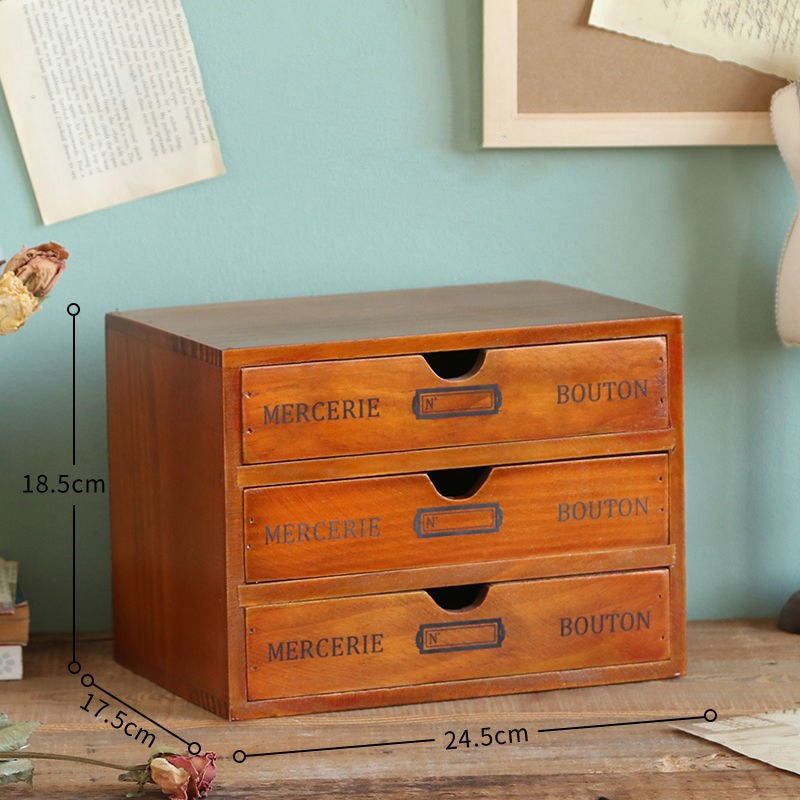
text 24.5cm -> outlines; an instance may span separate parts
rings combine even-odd
[[[492,730],[490,726],[485,726],[480,729],[480,734],[465,729],[460,731],[445,731],[444,735],[446,740],[445,750],[456,750],[500,745],[519,744],[528,741],[528,731],[525,727],[497,730]]]

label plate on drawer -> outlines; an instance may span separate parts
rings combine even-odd
[[[475,416],[495,414],[499,412],[502,400],[500,390],[496,384],[491,386],[478,386],[466,388],[454,387],[417,390],[412,405],[415,416],[419,419],[433,419],[466,416]]]
[[[505,637],[505,631],[501,618],[476,620],[468,622],[452,622],[425,624],[421,626],[417,634],[416,643],[421,654],[493,648],[500,647]]]
[[[466,377],[453,380],[437,378],[422,355],[414,355],[244,368],[242,374],[243,461],[247,464],[370,453],[668,428],[666,338],[654,337],[532,346],[487,350],[480,367]]]
[[[500,503],[485,503],[483,504],[468,504],[452,507],[443,506],[417,510],[414,521],[414,530],[419,538],[433,538],[445,536],[456,536],[474,534],[495,533],[501,530],[503,515]]]
[[[454,613],[440,609],[426,592],[420,591],[252,607],[246,609],[246,639],[249,700],[253,700],[380,688],[666,660],[670,655],[669,571],[658,570],[493,584],[480,604]]]

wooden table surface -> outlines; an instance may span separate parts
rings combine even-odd
[[[85,637],[79,642],[78,661],[100,686],[186,739],[218,753],[219,778],[211,798],[340,798],[466,798],[613,800],[673,800],[677,798],[786,800],[800,797],[800,778],[682,733],[664,723],[545,733],[537,732],[545,728],[697,715],[712,707],[722,716],[800,707],[800,636],[781,633],[771,621],[692,622],[689,627],[689,674],[682,679],[246,722],[227,723],[121,668],[111,660],[109,638]],[[0,706],[13,720],[34,719],[44,723],[32,738],[31,749],[73,754],[130,764],[145,761],[152,751],[103,722],[106,711],[96,718],[80,708],[97,688],[83,688],[79,676],[69,675],[70,642],[63,638],[37,638],[25,651],[25,680],[0,684]],[[39,761],[33,788],[22,784],[0,787],[0,800],[28,798],[123,798],[129,785],[118,784],[113,770]],[[445,731],[469,729],[474,742],[485,725],[496,731],[526,728],[529,742],[445,750]],[[400,741],[433,738],[434,742],[248,758],[242,765],[231,759],[235,749],[252,753]],[[131,710],[126,718],[157,734],[156,749],[183,745]],[[203,647],[214,646],[198,636],[198,651],[186,658],[203,658]],[[123,706],[107,697],[111,715]],[[151,789],[146,796],[161,797]]]

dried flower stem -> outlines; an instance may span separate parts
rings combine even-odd
[[[26,750],[20,750],[16,751],[5,751],[0,754],[0,761],[16,759],[40,759],[68,761],[109,768],[124,771],[131,771],[137,769],[137,767],[125,766],[79,756],[64,755],[34,752],[30,752]]]

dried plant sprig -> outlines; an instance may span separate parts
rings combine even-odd
[[[33,773],[33,763],[26,758],[22,759],[18,758],[19,750],[27,745],[28,739],[39,724],[34,722],[11,723],[5,713],[0,712],[0,759],[0,785],[23,781],[31,784]]]
[[[80,756],[27,751],[28,739],[38,726],[38,722],[11,723],[5,713],[0,712],[0,785],[23,781],[32,784],[34,767],[33,761],[39,759],[78,763],[107,768],[122,772],[117,779],[121,781],[137,783],[137,791],[126,796],[131,797],[141,794],[147,784],[157,785],[163,794],[169,796],[170,800],[196,800],[206,797],[216,777],[216,754],[208,752],[195,755],[185,755],[169,751],[156,752],[145,764],[128,766]]]

